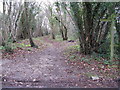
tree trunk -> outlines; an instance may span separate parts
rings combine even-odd
[[[9,33],[8,37],[11,41],[12,43],[13,41],[12,29],[11,24],[12,24],[11,19],[11,12],[12,6],[12,2],[9,2],[10,6],[8,7],[10,7],[8,11],[8,17],[9,27],[8,25],[9,31],[8,29]]]
[[[62,25],[58,26],[60,27],[60,31],[62,35],[63,40],[68,40],[67,33],[67,27],[62,23],[64,22],[60,21],[57,17],[55,17],[57,21]]]
[[[53,32],[52,33],[52,39],[55,39],[55,36]]]
[[[41,25],[39,31],[39,36],[44,36],[43,33],[42,28],[41,30]]]
[[[52,22],[51,24],[52,28],[51,26],[52,32],[52,39],[55,39],[54,28],[54,26]]]
[[[26,25],[25,27],[28,33],[29,38],[28,36],[30,43],[31,47],[37,47],[34,43],[31,36],[30,31],[30,27],[29,23],[28,19],[29,21],[28,14],[28,2],[24,2],[25,8],[25,15],[26,19],[25,17]]]
[[[80,47],[81,47],[80,49],[81,53],[86,54],[92,54],[92,52],[96,52],[104,42],[106,38],[109,31],[109,26],[111,25],[107,22],[100,21],[102,20],[100,19],[107,18],[108,18],[108,15],[111,15],[111,12],[107,12],[108,10],[108,9],[105,5],[104,9],[100,10],[101,6],[102,7],[100,3],[96,4],[93,4],[93,5],[89,2],[80,3],[76,2],[71,2],[70,4],[71,10],[72,8],[75,23],[79,30],[79,35]],[[94,13],[97,12],[99,13]]]
[[[14,36],[14,41],[17,41],[18,37],[17,39],[18,35],[18,29],[17,31],[18,23],[18,22],[20,19],[22,15],[23,11],[22,6],[20,6],[20,8],[16,17],[16,19],[14,25],[14,33],[15,31]]]
[[[120,44],[120,23],[117,23],[117,20],[116,23],[115,23],[118,36],[118,41]]]
[[[60,30],[61,34],[63,39],[63,41],[65,37],[64,36],[63,30],[61,28]]]
[[[118,46],[119,44],[118,48],[120,48],[120,23],[118,22],[117,24],[117,20],[115,23],[116,29],[118,36]],[[118,49],[118,52],[120,53],[120,49]],[[120,58],[120,54],[119,54],[119,58]],[[119,64],[120,66],[120,61]],[[119,68],[120,68],[120,67],[119,66]]]
[[[111,51],[110,56],[110,60],[113,60],[114,54],[114,25],[115,27],[114,19],[112,20],[111,29],[111,42],[110,49]]]
[[[6,12],[5,7],[5,1],[3,0],[3,17],[2,30],[2,46],[5,46],[6,43],[5,42],[6,38],[4,37],[6,36],[5,32],[6,34],[5,29],[5,10]]]
[[[67,29],[64,25],[65,31],[64,36],[64,40],[68,40],[67,33]]]

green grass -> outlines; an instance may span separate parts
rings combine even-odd
[[[79,45],[76,45],[68,47],[70,49],[80,50],[80,46]]]
[[[78,37],[74,37],[72,36],[67,39],[69,40],[74,40],[78,39]]]
[[[10,45],[4,46],[0,46],[0,50],[9,50],[9,49],[13,50],[17,48],[17,47],[24,48],[32,46],[30,44],[18,43],[13,43],[9,46]]]
[[[58,41],[63,41],[63,39],[60,35],[56,35],[56,36],[55,40]]]
[[[22,47],[20,48],[25,47],[30,47],[32,45],[28,44],[21,43],[17,43],[13,45],[16,47]]]
[[[0,46],[0,50],[4,50],[5,48],[6,47]]]
[[[87,62],[91,61],[91,58],[83,57],[79,60],[82,61]]]

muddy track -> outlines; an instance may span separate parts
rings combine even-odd
[[[43,51],[32,53],[34,54],[28,55],[30,54],[23,56],[25,57],[17,57],[16,59],[12,60],[4,59],[3,62],[3,82],[3,87],[24,87],[30,86],[28,87],[71,87],[75,86],[75,84],[79,82],[79,78],[76,76],[72,74],[69,74],[71,71],[70,67],[65,63],[65,59],[61,52],[63,51],[65,46],[63,47],[61,47],[60,43],[59,45],[59,41],[58,43],[53,43],[48,47],[43,50]]]
[[[85,88],[97,88],[106,87],[104,88],[111,87],[117,87],[117,85],[114,81],[108,80],[110,79],[103,81],[93,81],[88,77],[83,74],[87,72],[87,70],[83,68],[81,69],[76,68],[67,64],[67,59],[64,57],[63,52],[66,47],[76,44],[74,43],[70,43],[66,41],[62,42],[63,43],[54,41],[44,38],[44,41],[49,44],[48,47],[44,48],[42,51],[38,51],[31,54],[26,54],[22,57],[23,56],[14,58],[13,60],[5,59],[2,60],[2,70],[3,68],[2,75],[3,75],[2,82],[3,80],[2,85],[4,89],[6,87],[15,88],[13,87],[17,88],[22,87],[22,88],[26,87],[33,88],[51,88],[49,87],[55,88],[59,87],[62,88],[71,87],[80,88],[78,87]]]

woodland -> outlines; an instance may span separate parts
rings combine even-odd
[[[43,1],[39,1],[29,2],[25,0],[17,1],[3,0],[0,4],[0,49],[1,54],[0,65],[2,69],[0,76],[2,79],[2,87],[5,88],[17,88],[15,87],[22,88],[59,88],[57,87],[64,88],[116,88],[120,87],[120,2],[72,2],[66,1],[64,2],[59,0],[53,2],[49,1],[45,2]]]

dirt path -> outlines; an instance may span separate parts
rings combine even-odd
[[[92,81],[86,76],[82,74],[88,72],[84,69],[86,68],[79,69],[69,65],[67,65],[67,58],[66,60],[63,54],[64,49],[69,46],[76,44],[74,43],[70,43],[66,41],[62,42],[58,42],[50,40],[46,38],[44,38],[44,41],[49,44],[49,46],[41,51],[37,51],[31,54],[26,54],[22,57],[16,57],[15,59],[11,60],[7,59],[3,59],[2,61],[3,73],[2,71],[3,77],[3,88],[6,87],[18,87],[41,88],[47,88],[54,87],[52,88],[59,87],[74,87],[79,88],[79,87],[83,88],[88,87],[94,88],[107,87],[117,87],[117,84],[113,83],[115,82],[109,81],[109,80],[98,83],[98,81]]]
[[[79,78],[76,76],[72,74],[69,73],[73,73],[72,72],[68,66],[65,62],[64,56],[62,56],[62,53],[61,53],[65,46],[63,45],[61,46],[59,42],[52,42],[45,39],[45,40],[51,44],[50,46],[46,48],[41,52],[41,51],[34,53],[30,55],[26,55],[23,57],[17,57],[16,59],[12,60],[4,59],[2,64],[3,70],[2,75],[3,73],[3,87],[74,87],[76,86],[77,88],[77,83],[79,82]]]

